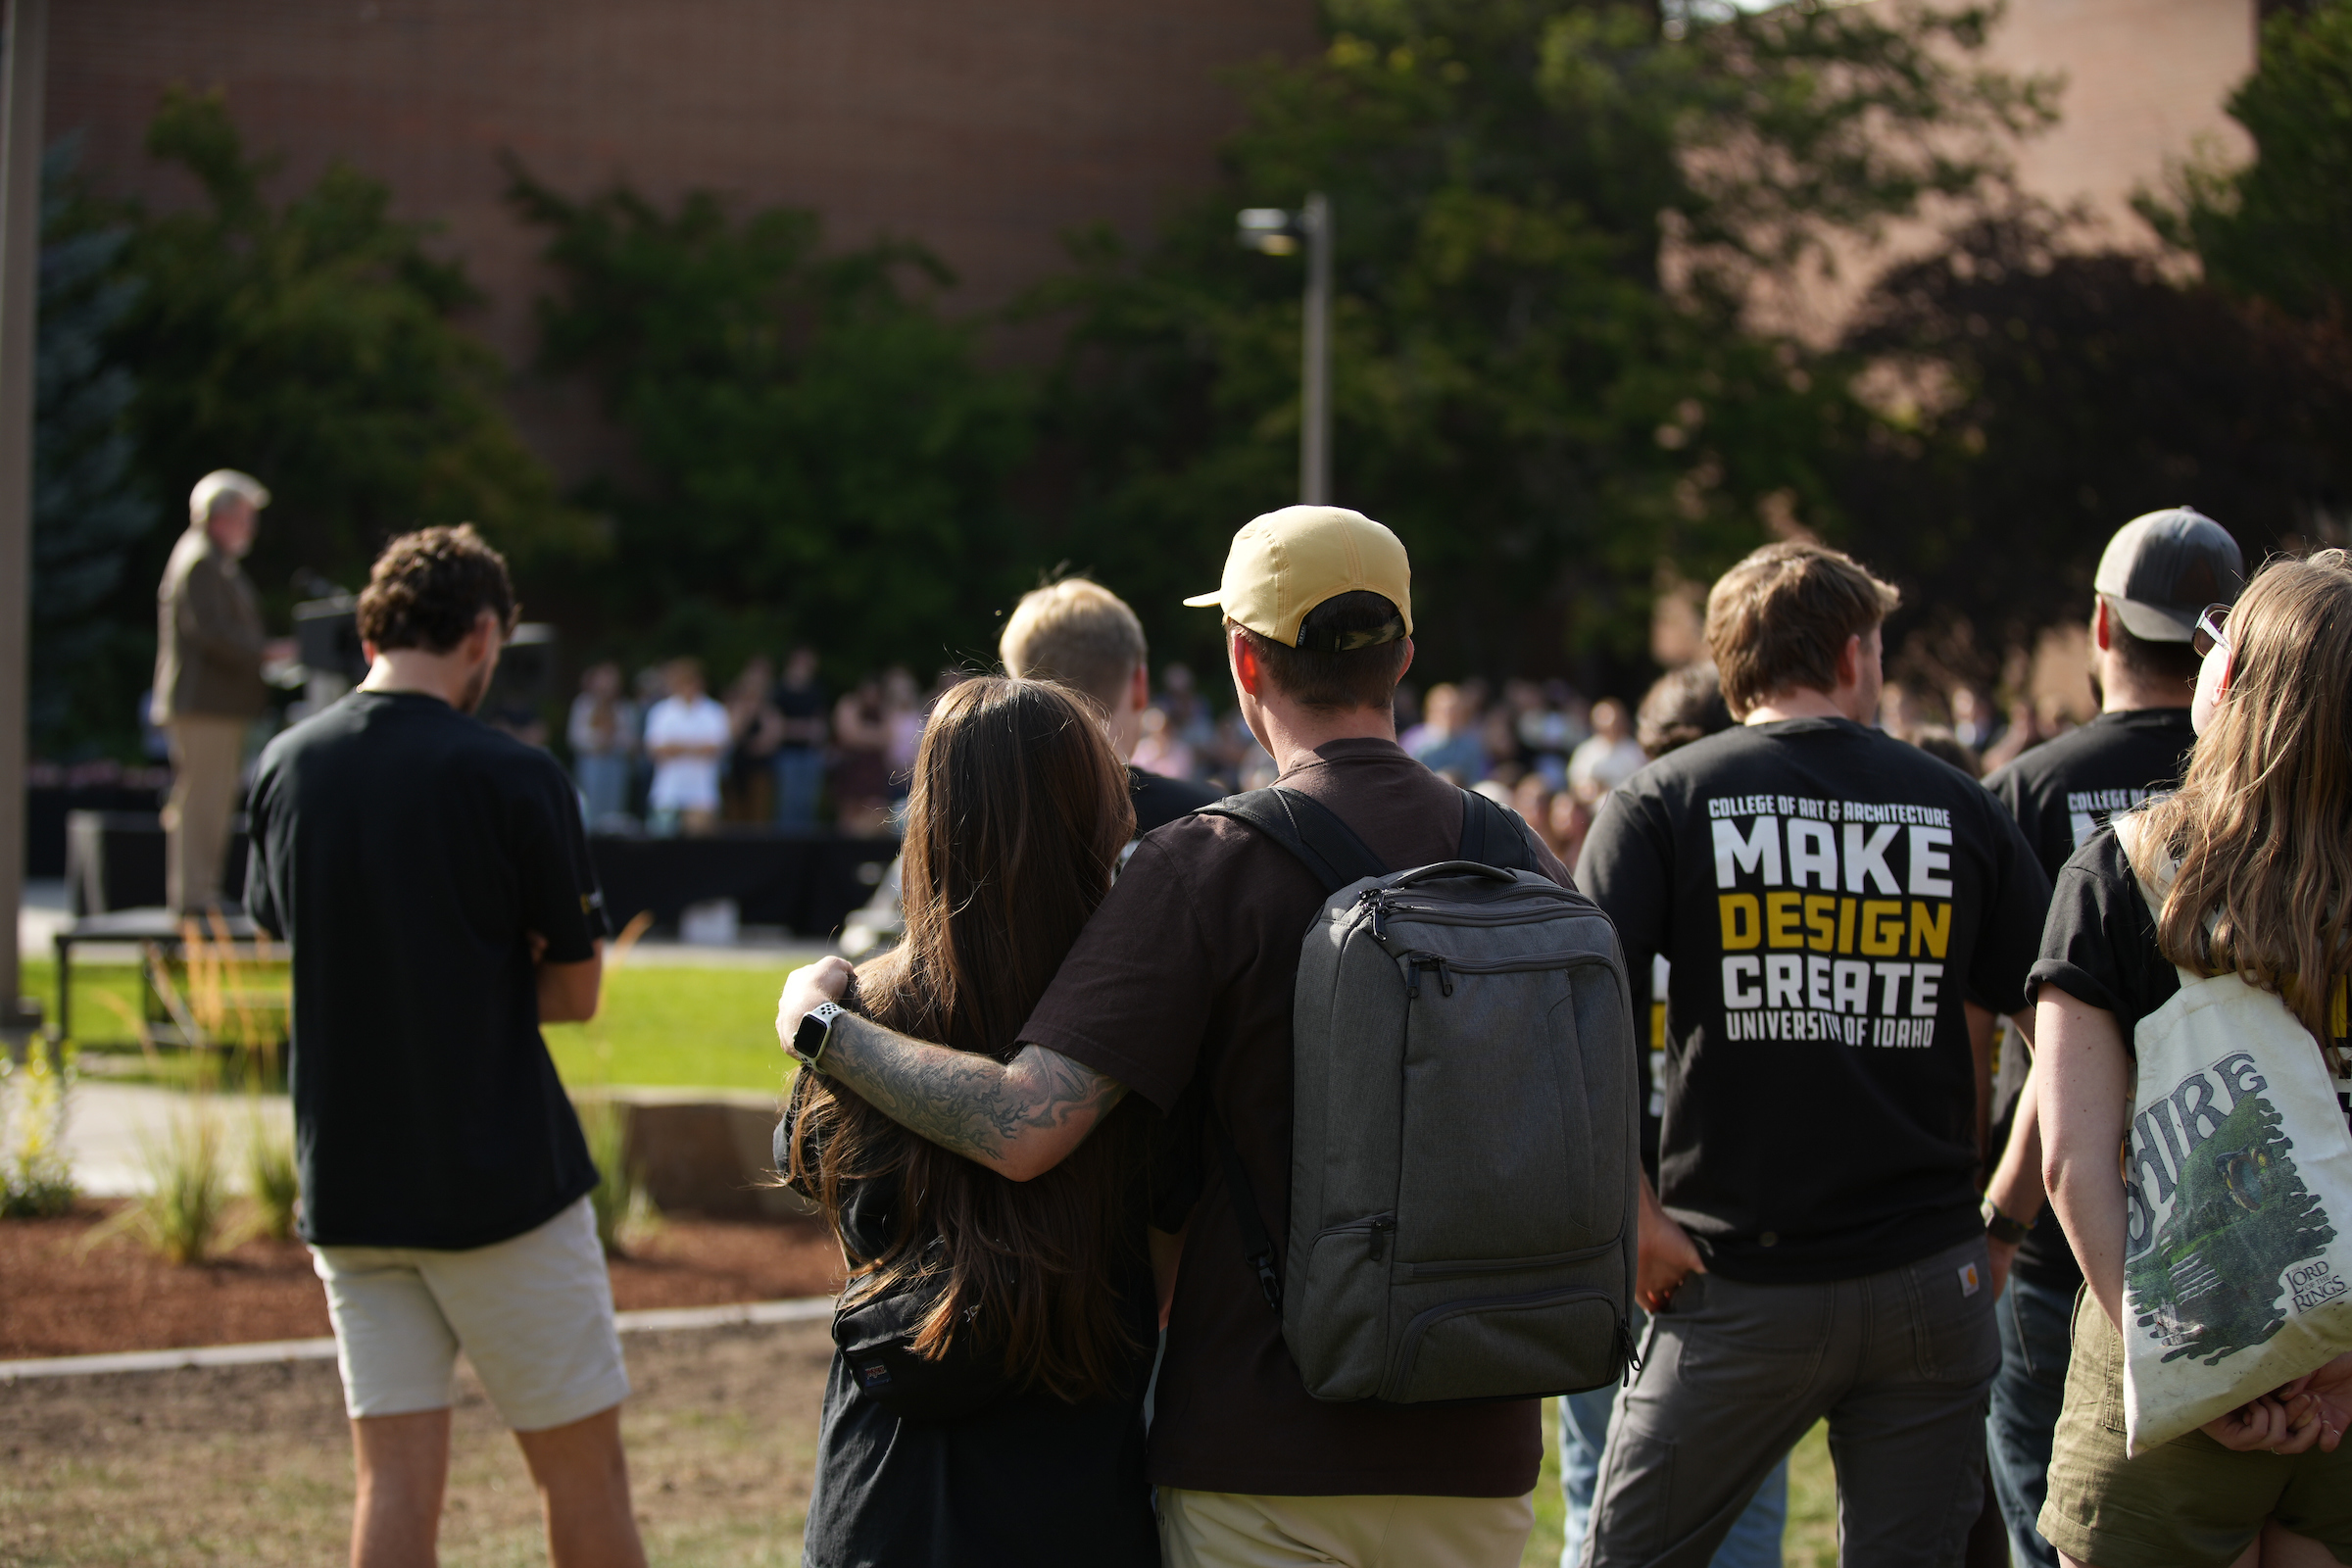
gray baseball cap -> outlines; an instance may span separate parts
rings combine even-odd
[[[2094,580],[2094,591],[2115,603],[2118,613],[2131,634],[2145,641],[2180,643],[2190,641],[2199,613],[2211,604],[2234,602],[2244,586],[2243,559],[2237,543],[2223,526],[2188,506],[2142,514],[2117,531],[2102,554]]]

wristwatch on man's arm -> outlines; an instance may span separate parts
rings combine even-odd
[[[796,1030],[791,1053],[812,1071],[823,1073],[822,1059],[834,1021],[848,1010],[836,1003],[828,1002],[817,1004],[803,1016]]]
[[[2001,1212],[1992,1200],[1986,1197],[1983,1201],[1981,1210],[1985,1233],[1989,1239],[2010,1246],[2020,1245],[2034,1228],[2032,1222],[2020,1222]]]

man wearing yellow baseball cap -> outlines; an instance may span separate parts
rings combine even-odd
[[[1519,1562],[1529,1529],[1542,1446],[1538,1401],[1400,1404],[1311,1397],[1242,1241],[1253,1225],[1286,1235],[1294,1100],[1292,1019],[1302,934],[1328,895],[1322,881],[1283,848],[1228,814],[1182,816],[1145,837],[1025,1024],[990,1055],[924,1045],[844,1012],[826,1030],[820,1067],[932,1141],[1016,1180],[1030,1180],[1063,1160],[1131,1090],[1170,1116],[1176,1148],[1206,1156],[1202,1122],[1215,1122],[1262,1212],[1247,1220],[1231,1179],[1177,1180],[1153,1198],[1152,1224],[1183,1247],[1181,1276],[1162,1284],[1166,1337],[1148,1453],[1168,1565],[1429,1562],[1498,1568]],[[1352,510],[1298,505],[1258,516],[1236,534],[1218,590],[1186,602],[1223,610],[1228,662],[1245,718],[1282,769],[1281,783],[1335,814],[1376,858],[1400,868],[1455,858],[1470,799],[1397,747],[1393,693],[1413,659],[1409,560],[1394,532]],[[831,958],[792,976],[779,1006],[779,1035],[795,1037],[804,1013],[841,994],[849,966]],[[1568,871],[1512,817],[1523,862],[1565,887]]]

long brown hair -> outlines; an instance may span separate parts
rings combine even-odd
[[[2165,845],[2180,858],[2159,917],[2159,946],[2172,962],[2207,974],[2231,972],[2278,995],[2333,1056],[2328,1014],[2333,977],[2352,971],[2352,555],[2330,548],[2301,560],[2276,559],[2258,574],[2229,617],[2230,685],[2198,740],[2181,790],[2149,808],[2144,841]]]
[[[1017,1048],[1016,1035],[1102,897],[1135,822],[1127,775],[1087,705],[1052,683],[984,676],[956,685],[938,702],[920,744],[908,804],[902,879],[906,939],[893,953],[858,968],[858,1008],[887,1028],[1005,1060]],[[1124,1352],[1136,1347],[1113,1284],[1121,1256],[1141,1257],[1141,1238],[1129,1198],[1141,1155],[1132,1106],[1122,1104],[1063,1162],[1027,1184],[1014,1183],[901,1128],[846,1087],[809,1074],[789,1153],[788,1175],[813,1193],[838,1231],[846,1183],[895,1175],[900,1190],[891,1247],[854,1269],[851,1288],[887,1288],[923,1275],[939,1281],[941,1295],[914,1342],[920,1354],[943,1355],[956,1335],[976,1330],[1001,1343],[1007,1370],[1066,1400],[1112,1391]]]

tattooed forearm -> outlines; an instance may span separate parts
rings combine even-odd
[[[1125,1086],[1056,1053],[1032,1045],[1023,1047],[1010,1063],[909,1039],[853,1014],[835,1020],[824,1055],[824,1072],[849,1086],[890,1117],[937,1145],[1022,1181],[1041,1173],[1067,1155],[1122,1098]]]

